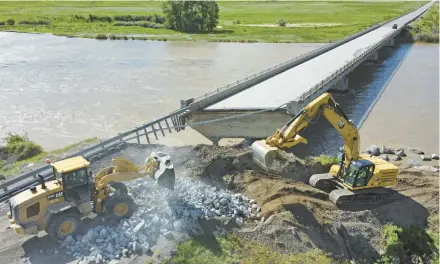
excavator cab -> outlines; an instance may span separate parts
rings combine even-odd
[[[348,186],[352,188],[362,187],[366,186],[373,175],[374,169],[375,164],[367,160],[357,160],[351,162],[349,167],[346,171],[345,177],[343,179],[343,183]]]
[[[92,187],[93,181],[91,177],[91,172],[87,169],[90,163],[82,157],[79,156],[59,161],[51,164],[53,168],[53,174],[58,181],[63,187],[63,191],[60,192],[60,194],[53,194],[55,195],[64,196],[64,201],[69,202],[80,203],[90,201],[92,193]]]

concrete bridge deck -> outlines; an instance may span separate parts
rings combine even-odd
[[[230,97],[216,103],[204,109],[204,111],[217,110],[242,110],[271,109],[276,108],[290,101],[300,98],[302,94],[315,86],[352,61],[365,51],[387,38],[396,31],[400,31],[409,23],[426,11],[435,2],[432,2],[412,12],[394,20],[368,33],[331,50],[282,73],[248,88]],[[346,86],[346,80],[343,80],[342,86]],[[397,24],[397,29],[392,28],[394,24]],[[390,45],[393,45],[393,38]]]

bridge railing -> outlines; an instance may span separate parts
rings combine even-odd
[[[178,132],[184,129],[184,122],[181,116],[188,109],[180,109],[167,115],[126,132],[121,133],[116,136],[69,155],[66,158],[78,156],[82,156],[91,161],[95,160],[110,152],[119,149],[127,142],[134,140],[139,144],[143,141],[149,143],[155,139],[159,139],[159,136],[165,136],[166,130],[171,134],[173,130]],[[16,193],[38,182],[38,178],[37,174],[39,174],[46,179],[50,179],[52,176],[52,169],[50,165],[45,165],[28,172],[24,173],[18,176],[8,180],[0,184],[0,203],[6,200]]]
[[[233,83],[228,84],[221,87],[188,100],[182,100],[182,106],[185,107],[191,104],[191,109],[193,110],[202,109],[212,104],[227,98],[232,95],[248,88],[259,82],[252,83],[252,80],[261,79],[261,77],[266,76],[269,78],[274,75],[278,74],[308,60],[320,55],[323,53],[335,48],[352,40],[370,32],[384,25],[415,11],[412,11],[408,11],[398,17],[373,25],[369,28],[343,39],[331,44],[323,46],[315,50],[310,51],[301,55],[288,60],[247,76]],[[244,84],[249,83],[248,86]],[[290,67],[287,65],[293,65]],[[274,71],[274,74],[270,73]]]
[[[297,99],[300,103],[304,101],[319,90],[324,87],[335,79],[339,76],[344,75],[346,71],[354,66],[359,64],[364,61],[381,47],[392,38],[394,38],[401,31],[395,30],[388,34],[379,42],[371,46],[354,58],[350,60],[347,64],[331,73],[330,75],[319,83],[315,85],[311,88],[300,95]],[[406,22],[405,25],[410,23],[418,17]],[[427,9],[421,13],[422,14],[427,11]],[[412,12],[409,12],[401,16],[403,16]]]

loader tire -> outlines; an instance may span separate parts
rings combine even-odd
[[[106,216],[111,219],[117,221],[124,218],[128,218],[131,217],[134,211],[134,202],[130,196],[126,194],[120,193],[121,194],[116,194],[111,197],[108,198],[112,199],[107,203],[105,210]]]
[[[80,216],[76,213],[70,212],[61,213],[52,217],[48,226],[47,232],[52,239],[57,240],[64,240],[66,237],[75,235],[78,230],[79,230],[81,222]]]
[[[118,191],[122,194],[127,194],[128,192],[128,190],[125,184],[121,182],[113,182],[110,184],[111,186],[112,187]]]

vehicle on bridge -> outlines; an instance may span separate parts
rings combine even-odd
[[[264,140],[257,141],[252,144],[253,160],[261,167],[267,170],[273,160],[276,153],[280,149],[286,149],[301,143],[307,144],[307,140],[299,135],[300,132],[314,122],[313,119],[318,118],[323,115],[329,122],[342,136],[344,140],[344,148],[341,148],[342,156],[340,164],[331,166],[329,173],[312,175],[309,180],[310,185],[319,189],[326,190],[331,190],[329,197],[332,202],[338,206],[356,206],[360,204],[372,205],[375,199],[379,201],[385,198],[390,193],[388,188],[382,188],[395,185],[398,172],[398,167],[380,158],[365,154],[359,155],[360,136],[356,126],[345,114],[339,105],[334,99],[330,93],[324,93],[306,106],[282,128],[277,130],[273,135]]]
[[[131,217],[136,205],[128,193],[127,186],[122,182],[149,176],[153,178],[162,186],[174,190],[175,176],[174,168],[169,156],[160,152],[151,154],[147,159],[144,165],[137,166],[127,159],[123,158],[114,158],[111,166],[101,170],[92,179],[92,172],[88,170],[90,163],[82,156],[73,157],[52,163],[49,162],[53,169],[54,180],[45,182],[44,178],[40,175],[40,184],[15,195],[9,200],[10,208],[8,216],[12,229],[19,234],[36,234],[44,229],[53,239],[60,240],[76,233],[81,223],[81,219],[85,218],[92,212],[114,220]]]

